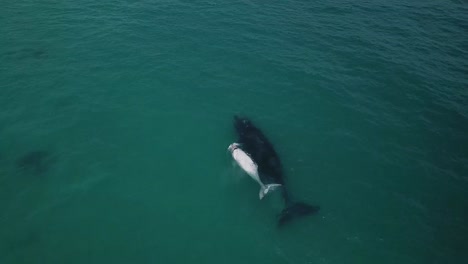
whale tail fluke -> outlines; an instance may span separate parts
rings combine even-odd
[[[266,185],[261,187],[260,191],[259,192],[259,198],[260,200],[263,199],[264,196],[270,192],[271,192],[282,186],[281,184],[268,184]]]
[[[320,209],[320,207],[318,206],[314,206],[301,202],[297,202],[288,206],[280,213],[279,217],[278,226],[281,226],[280,227],[289,222],[293,219],[297,217],[309,215],[317,213]]]

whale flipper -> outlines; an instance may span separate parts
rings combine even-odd
[[[259,198],[260,200],[263,199],[264,196],[270,192],[273,191],[282,186],[281,184],[269,184],[265,185],[262,185],[260,190],[259,193]]]

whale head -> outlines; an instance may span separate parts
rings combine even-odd
[[[246,118],[237,116],[234,116],[234,126],[238,133],[241,134],[246,131],[252,128],[253,126],[250,120]]]
[[[240,147],[240,144],[238,143],[233,143],[229,145],[228,150],[229,151],[232,153],[234,150]]]

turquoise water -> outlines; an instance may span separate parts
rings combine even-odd
[[[465,1],[382,1],[252,1],[147,1],[97,1],[5,0],[0,11],[0,263],[362,263],[464,263],[468,256],[468,107],[467,6]],[[267,134],[282,158],[291,192],[299,199],[322,207],[318,215],[301,219],[284,228],[276,228],[276,215],[282,207],[276,194],[258,201],[258,185],[233,165],[226,149],[235,139],[231,117],[238,112],[247,115]]]

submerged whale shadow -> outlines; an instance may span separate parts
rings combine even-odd
[[[7,58],[8,58],[21,61],[26,60],[31,60],[29,59],[38,60],[45,59],[48,57],[48,53],[45,49],[37,47],[33,48],[27,47],[23,48],[21,48],[5,52],[1,55],[3,55]]]
[[[38,151],[32,151],[25,154],[18,159],[16,164],[18,169],[27,173],[36,175],[40,176],[44,175],[49,171],[53,161],[52,156],[49,152],[40,150]]]

